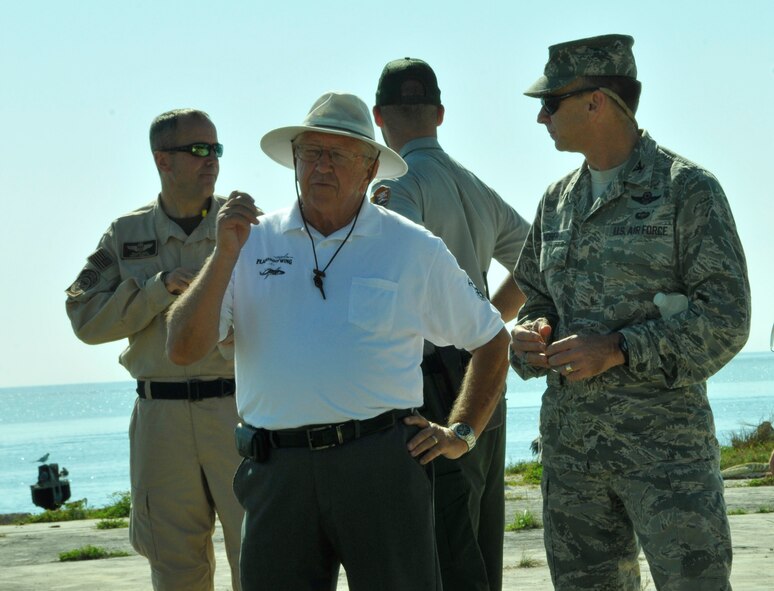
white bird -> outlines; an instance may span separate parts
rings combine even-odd
[[[50,452],[44,455],[37,460],[35,461],[37,462],[44,463],[48,460],[50,453]]]

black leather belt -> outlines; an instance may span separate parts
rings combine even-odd
[[[138,380],[137,385],[137,393],[140,398],[146,398],[146,386],[150,391],[150,399],[183,400],[196,401],[209,398],[232,396],[235,392],[235,379],[217,379],[206,381],[192,380],[185,382],[150,382]]]
[[[370,419],[360,421],[353,420],[337,424],[304,426],[297,429],[266,431],[270,445],[275,448],[300,447],[307,447],[313,450],[318,450],[337,446],[362,437],[393,427],[400,419],[414,414],[414,409],[405,409],[388,411]]]

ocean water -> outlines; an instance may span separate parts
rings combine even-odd
[[[68,470],[73,500],[86,498],[91,506],[98,507],[110,502],[112,493],[129,490],[128,441],[128,425],[135,397],[133,381],[127,382],[79,384],[14,388],[0,388],[0,513],[42,511],[31,502],[30,487],[37,479],[37,459],[49,452],[48,462],[55,462]],[[714,413],[718,437],[722,444],[728,443],[730,434],[774,418],[774,353],[745,353],[738,356],[710,380],[708,390]],[[537,436],[540,400],[545,384],[540,380],[523,381],[509,371],[506,457],[508,462],[532,459],[528,444]]]

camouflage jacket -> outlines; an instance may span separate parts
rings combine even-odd
[[[592,200],[590,174],[585,165],[549,187],[543,198],[513,276],[528,298],[517,320],[521,324],[546,316],[552,325],[554,341],[571,335],[623,333],[629,346],[629,365],[615,367],[598,376],[572,385],[558,374],[532,367],[512,358],[514,368],[524,379],[546,374],[548,387],[541,408],[541,431],[545,463],[584,469],[624,469],[652,462],[674,459],[714,458],[718,453],[712,415],[706,395],[706,380],[732,358],[746,342],[750,323],[750,293],[744,254],[725,195],[714,176],[689,161],[660,147],[645,132],[620,174],[597,200]],[[663,320],[652,299],[657,292],[685,294],[689,300],[689,309]]]

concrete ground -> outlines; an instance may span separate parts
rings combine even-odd
[[[151,591],[149,571],[145,559],[135,554],[129,544],[127,529],[97,530],[93,520],[40,524],[0,526],[0,591],[77,591]],[[745,487],[734,483],[726,488],[726,501],[731,512],[743,510],[748,514],[730,516],[734,548],[732,583],[735,591],[761,591],[774,589],[769,573],[774,562],[774,513],[758,513],[761,508],[774,509],[774,487]],[[547,591],[552,589],[542,543],[542,529],[534,529],[518,532],[505,532],[504,589],[515,591]],[[516,514],[527,510],[536,516],[540,515],[540,493],[538,487],[522,486],[507,486],[506,520],[511,521]],[[77,562],[59,562],[58,553],[81,547],[88,544],[111,550],[122,550],[131,554],[127,557]],[[231,588],[222,535],[218,528],[215,538],[218,567],[216,574],[216,591],[225,591]],[[641,556],[640,562],[643,574],[643,589],[656,590],[649,577],[647,564]],[[338,591],[348,590],[344,576],[338,585]]]

